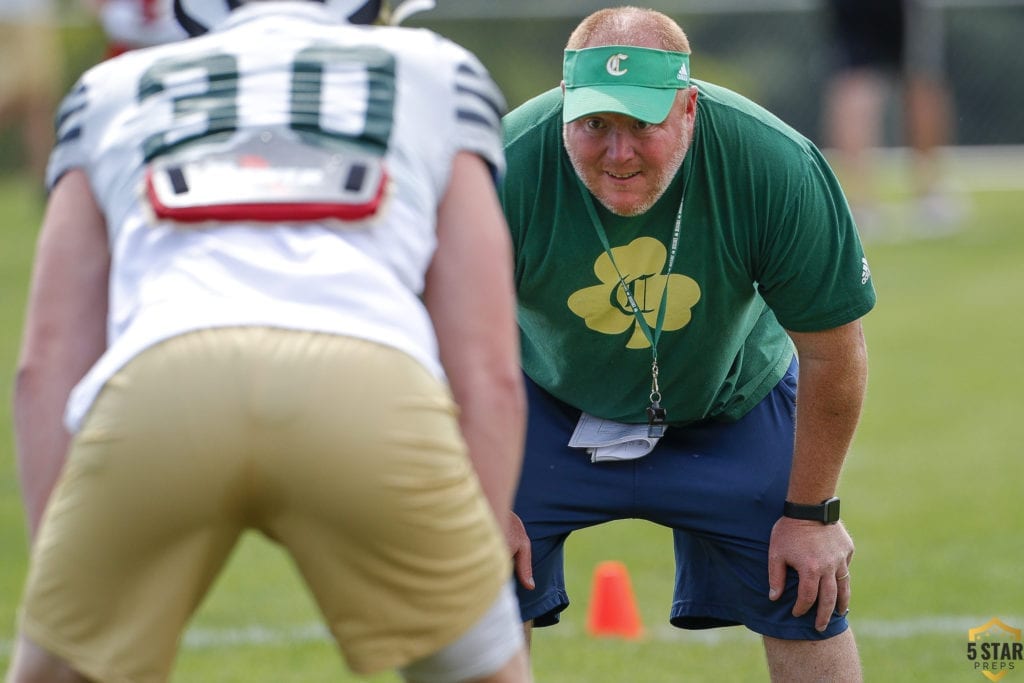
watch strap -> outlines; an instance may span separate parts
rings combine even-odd
[[[825,524],[833,524],[839,521],[840,511],[840,498],[832,497],[818,504],[799,504],[788,501],[784,502],[783,515],[795,519],[815,521]]]

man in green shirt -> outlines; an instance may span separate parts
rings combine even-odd
[[[529,379],[530,416],[526,460],[514,510],[525,526],[513,524],[521,615],[528,626],[552,625],[568,604],[562,573],[564,540],[573,530],[619,518],[644,518],[673,528],[678,569],[671,623],[687,629],[742,624],[763,635],[773,680],[860,680],[859,657],[847,620],[853,543],[838,518],[837,482],[860,415],[868,371],[860,319],[876,302],[871,277],[846,201],[830,168],[814,145],[767,111],[732,91],[690,78],[688,40],[680,27],[660,12],[627,7],[597,11],[576,27],[565,50],[562,87],[539,95],[509,114],[504,122],[508,171],[500,192],[513,236],[524,371]],[[799,418],[794,404],[799,378]]]

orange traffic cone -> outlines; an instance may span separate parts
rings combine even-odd
[[[597,565],[594,574],[591,600],[588,609],[586,628],[589,635],[637,639],[643,635],[643,629],[628,573],[624,563],[617,561],[603,561]]]

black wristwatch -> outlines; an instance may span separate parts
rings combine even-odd
[[[795,519],[815,521],[825,524],[834,524],[840,520],[840,498],[832,497],[816,505],[797,504],[788,501],[784,502],[783,515]]]

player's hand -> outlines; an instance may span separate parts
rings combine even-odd
[[[506,529],[506,540],[512,556],[515,575],[521,585],[528,590],[532,590],[535,586],[532,574],[532,553],[531,544],[521,520],[515,513],[510,511],[510,517]]]
[[[843,616],[849,609],[851,589],[850,565],[854,551],[853,541],[841,522],[825,526],[818,522],[781,517],[774,526],[770,537],[768,574],[771,600],[776,600],[782,595],[785,584],[787,566],[795,568],[799,576],[798,594],[792,612],[795,617],[806,613],[817,603],[815,627],[818,631],[825,631],[834,612]]]

